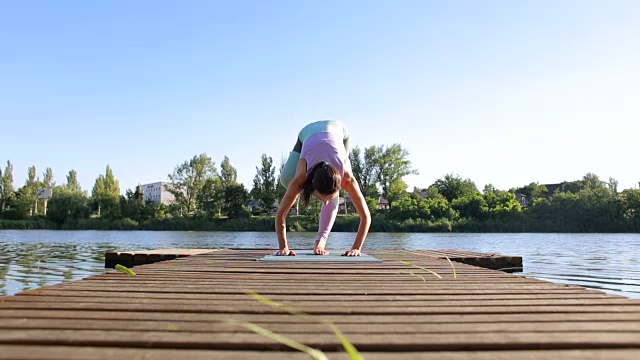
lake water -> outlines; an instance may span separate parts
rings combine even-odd
[[[370,233],[363,250],[404,249],[412,250],[427,249],[459,249],[482,252],[498,253],[523,257],[524,270],[520,275],[561,283],[574,284],[632,298],[640,298],[640,234],[474,234]],[[278,247],[274,232],[162,232],[140,231],[59,231],[37,230],[0,230],[0,295],[11,295],[21,291],[78,279],[104,272],[104,253],[108,251],[140,250],[168,248],[270,248]],[[292,249],[308,249],[312,247],[315,233],[288,233],[289,244]],[[329,250],[350,248],[355,234],[351,233],[332,233],[328,245]]]

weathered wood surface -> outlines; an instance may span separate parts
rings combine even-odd
[[[101,347],[67,346],[44,346],[0,345],[0,359],[22,360],[41,359],[79,360],[104,359],[151,359],[166,360],[187,359],[191,360],[212,359],[244,360],[249,359],[282,360],[308,360],[309,356],[303,353],[297,352],[230,351],[220,350],[160,349],[109,348]],[[390,354],[386,352],[362,352],[363,357],[368,360],[392,359],[409,360],[509,360],[517,359],[522,360],[557,359],[567,360],[614,359],[637,359],[638,351],[631,349],[592,349],[588,350],[556,350],[524,351],[489,351],[477,352],[473,351],[437,352],[399,352]],[[329,359],[348,360],[348,356],[343,353],[326,353]]]
[[[163,261],[170,260],[177,258],[210,253],[218,250],[212,249],[188,249],[173,248],[169,249],[144,250],[130,251],[118,251],[105,253],[105,268],[114,268],[118,263],[127,267],[131,267]]]
[[[593,359],[597,358],[640,359],[640,300],[633,300],[571,285],[557,284],[440,259],[427,251],[380,251],[371,253],[384,263],[268,263],[255,261],[269,250],[224,250],[136,267],[136,277],[112,271],[85,279],[23,292],[15,296],[0,298],[0,359],[105,359],[109,358],[156,359],[242,359],[254,357],[262,359],[305,359],[309,357],[251,331],[233,321],[250,322],[324,351],[332,359],[347,359],[339,342],[323,320],[333,322],[362,353],[368,359]],[[257,301],[248,295],[247,291],[254,291],[274,301],[295,307],[312,317],[296,316]]]
[[[445,250],[433,250],[419,251],[424,256],[431,256],[437,258],[448,258],[453,261],[494,270],[500,270],[512,272],[521,272],[523,269],[523,259],[519,256],[510,256],[494,253],[482,253],[463,250],[454,250],[449,249]]]

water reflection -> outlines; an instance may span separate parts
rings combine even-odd
[[[482,252],[490,252],[522,256],[524,260],[524,271],[520,275],[561,283],[575,284],[629,297],[640,298],[640,234],[436,234],[372,233],[367,240],[364,250],[401,249],[460,249]],[[75,231],[1,230],[0,235],[0,295],[10,295],[25,290],[67,281],[80,279],[104,271],[104,253],[108,251],[171,248],[274,248],[277,243],[273,232],[168,232],[118,231]],[[328,246],[328,250],[339,251],[349,248],[353,242],[354,233],[333,233]],[[289,245],[295,249],[312,247],[315,233],[289,233]]]

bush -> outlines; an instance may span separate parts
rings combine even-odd
[[[58,228],[56,224],[48,221],[46,219],[38,217],[39,218],[35,218],[26,220],[12,220],[0,219],[0,229],[28,230],[33,229],[56,229]]]

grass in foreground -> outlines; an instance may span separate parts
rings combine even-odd
[[[246,290],[247,295],[248,295],[261,303],[276,309],[282,310],[293,315],[299,316],[311,319],[327,325],[338,339],[351,360],[362,360],[364,359],[354,346],[350,343],[346,337],[333,322],[325,319],[318,319],[292,306],[285,304],[276,302],[262,295],[250,290]]]

